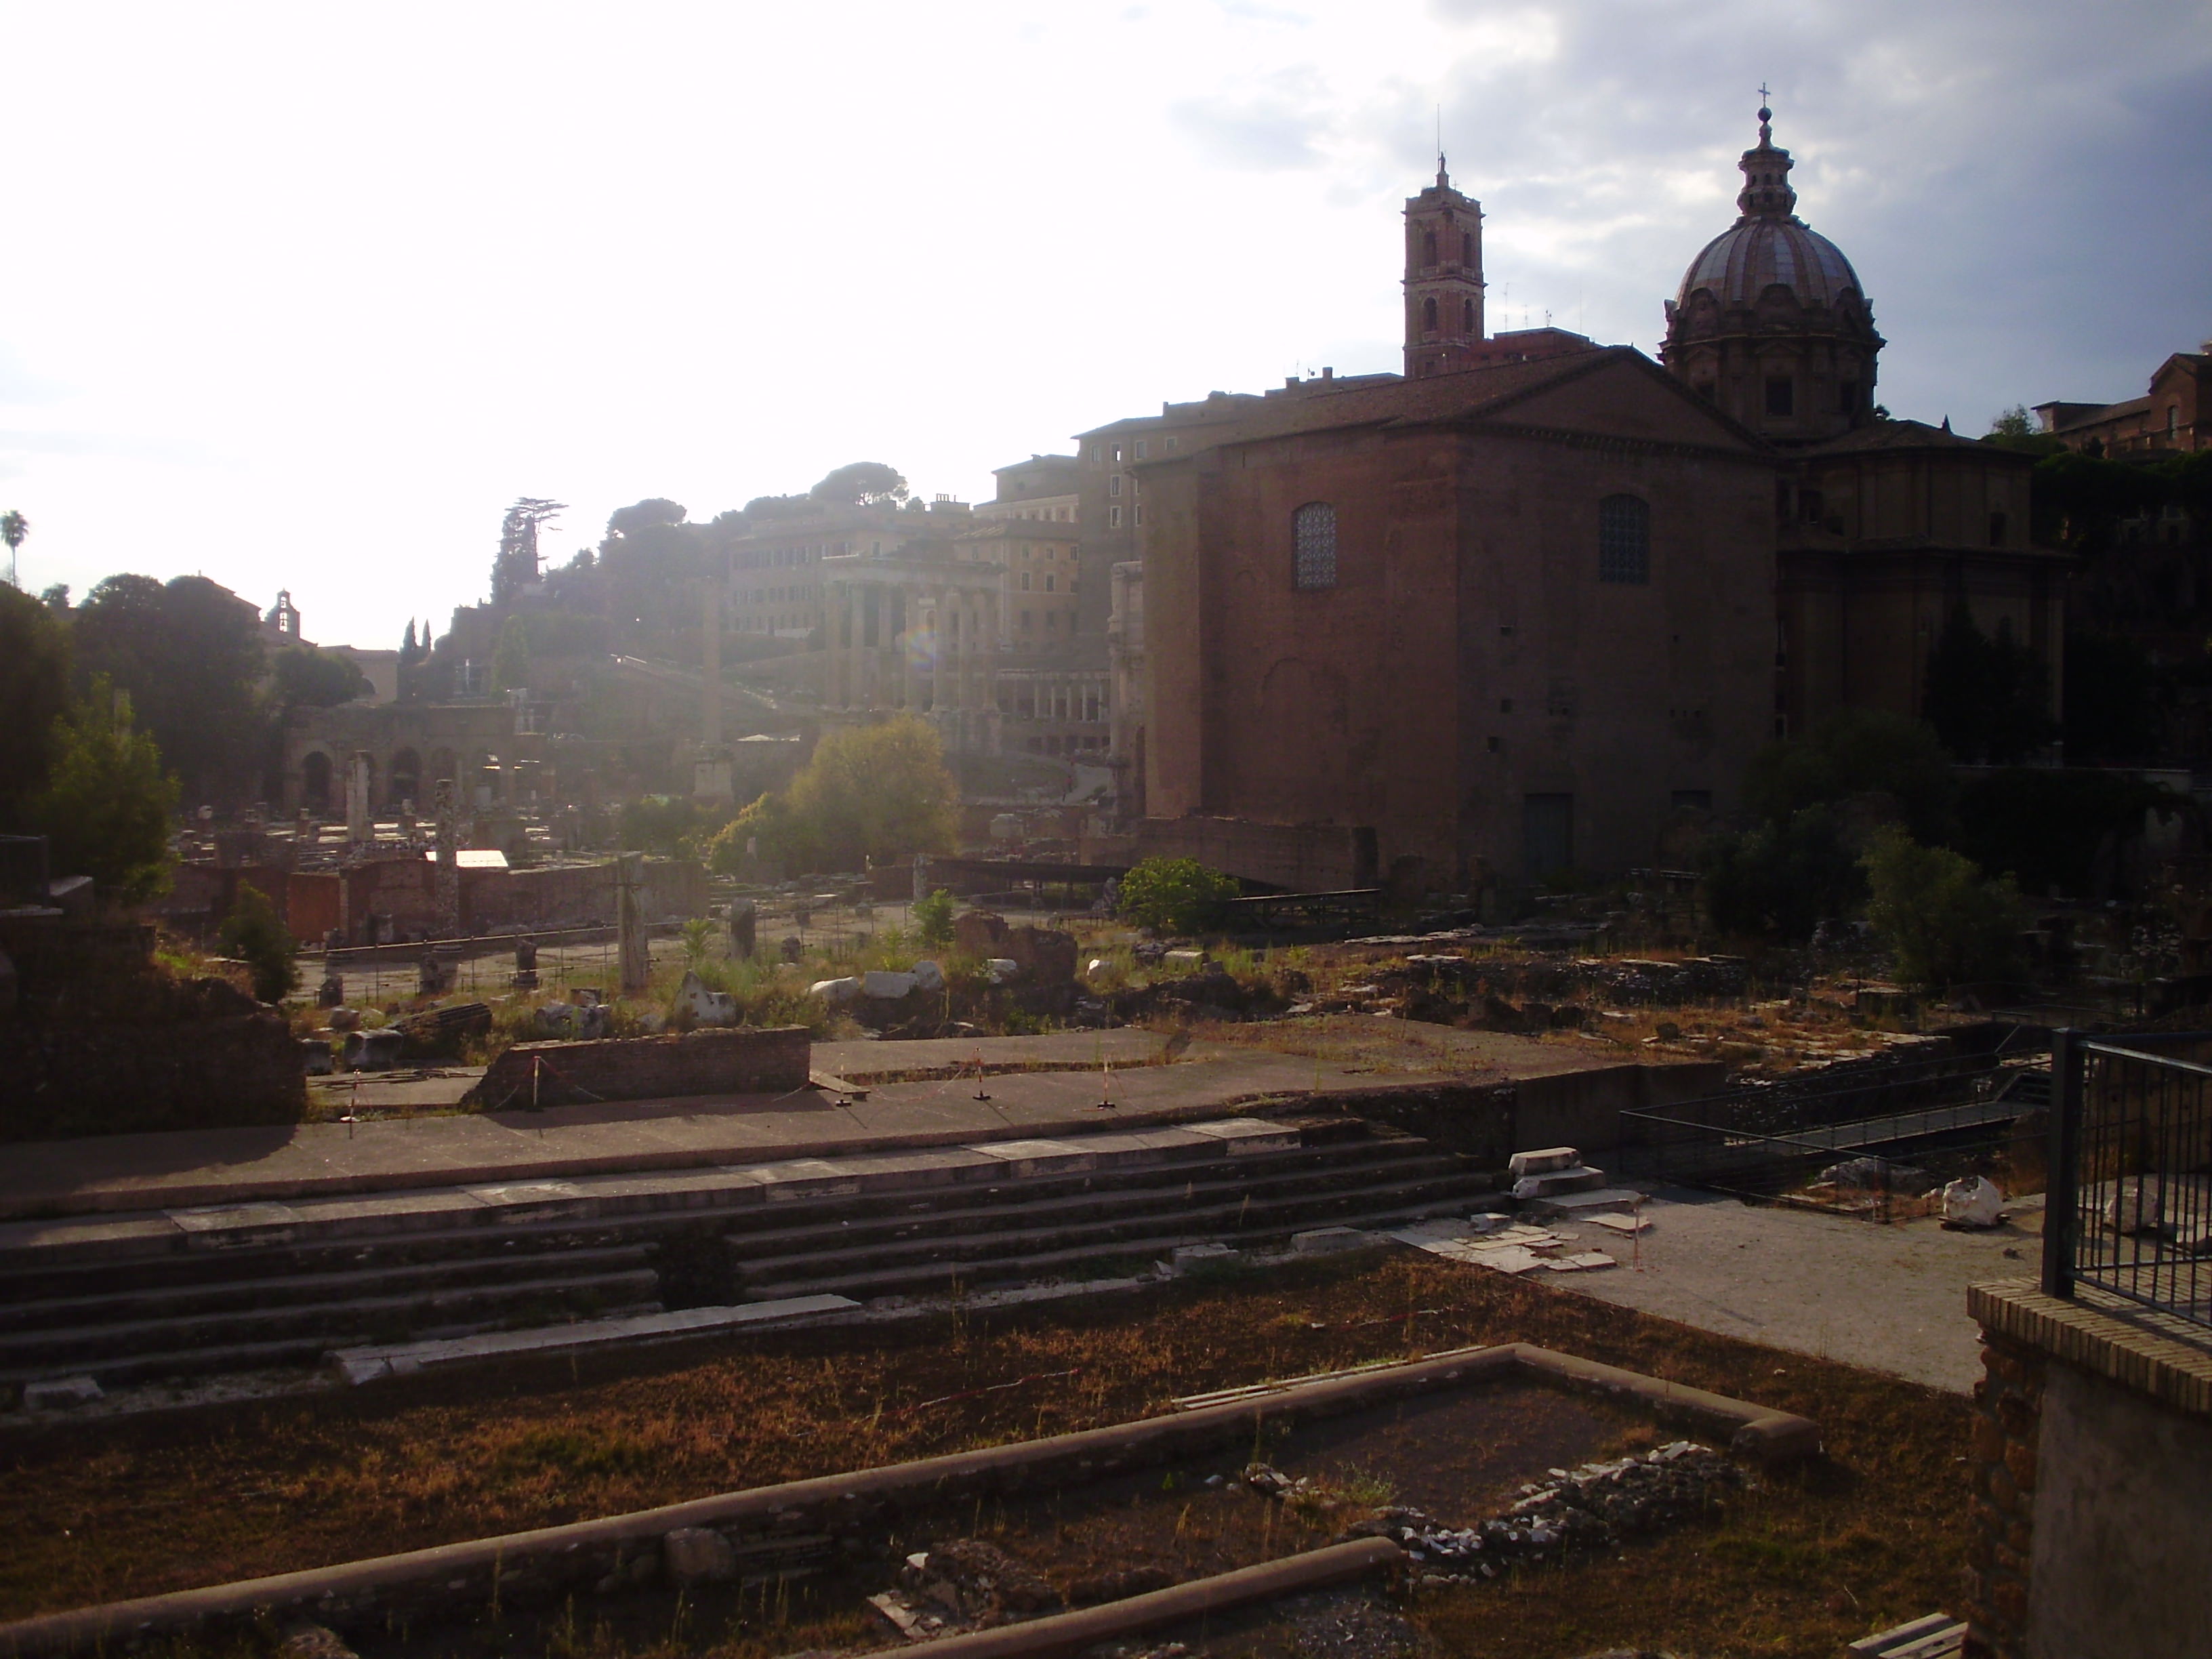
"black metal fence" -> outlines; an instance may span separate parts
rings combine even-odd
[[[2128,1034],[2102,1037],[2062,1030],[2054,1041],[2054,1103],[2042,1279],[2047,1293],[2066,1298],[2083,1283],[2200,1326],[2212,1327],[2212,1032]]]
[[[1891,1163],[1909,1157],[1923,1187],[1978,1170],[2010,1136],[2016,1119],[2045,1104],[2043,1072],[2019,1070],[2017,1062],[2040,1051],[2042,1032],[2020,1026],[1978,1052],[1954,1050],[1923,1058],[1856,1062],[1657,1109],[1622,1112],[1621,1168],[1626,1175],[1765,1198],[1810,1184],[1828,1167],[1873,1156]],[[1869,1201],[1848,1206],[1878,1219],[1889,1212],[1886,1184],[1863,1187]]]

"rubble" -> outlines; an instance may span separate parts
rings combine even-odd
[[[1744,1486],[1747,1478],[1728,1457],[1695,1442],[1678,1441],[1649,1453],[1550,1472],[1549,1482],[1523,1486],[1522,1497],[1502,1514],[1464,1528],[1449,1528],[1419,1509],[1393,1506],[1346,1528],[1339,1541],[1364,1537],[1388,1537],[1405,1549],[1414,1567],[1416,1585],[1429,1587],[1496,1578],[1502,1570],[1614,1546],[1626,1539],[1671,1530],[1705,1515],[1724,1494]],[[1255,1489],[1285,1497],[1272,1488],[1289,1479],[1261,1465],[1246,1476]]]

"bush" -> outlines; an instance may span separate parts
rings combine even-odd
[[[1809,938],[1820,921],[1855,915],[1866,893],[1864,873],[1834,814],[1824,806],[1799,810],[1784,825],[1763,824],[1745,834],[1716,836],[1709,842],[1703,860],[1708,906],[1714,924],[1725,932],[1737,934],[1771,933],[1794,942]]]
[[[948,890],[936,889],[913,906],[913,914],[922,943],[930,947],[944,947],[952,943],[954,937],[954,899]]]
[[[1863,860],[1871,892],[1867,917],[1885,945],[1895,954],[1899,977],[1918,987],[1935,988],[1972,981],[2010,979],[2017,974],[2022,919],[2018,893],[2010,877],[1986,882],[1972,860],[1947,848],[1922,846],[1891,825],[1878,831]]]
[[[1194,860],[1152,858],[1142,861],[1121,879],[1116,913],[1125,920],[1163,933],[1196,933],[1221,924],[1225,901],[1239,896],[1241,889],[1235,878],[1211,870]]]
[[[297,979],[296,943],[278,916],[269,897],[250,884],[240,883],[232,910],[220,927],[219,938],[225,952],[245,962],[251,973],[254,996],[264,1003],[276,1004],[293,989]]]

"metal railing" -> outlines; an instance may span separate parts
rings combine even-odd
[[[2212,1328],[2212,1032],[2129,1034],[2097,1037],[2063,1030],[2054,1039],[2054,1100],[2042,1280],[2048,1295],[2070,1298],[2078,1285],[2087,1285],[2199,1326]]]

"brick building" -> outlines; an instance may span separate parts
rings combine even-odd
[[[2145,396],[2108,404],[2054,401],[2035,406],[2043,430],[2071,448],[2115,456],[2192,453],[2212,447],[2212,340],[2207,340],[2197,352],[2172,354],[2153,374]]]
[[[2043,658],[2054,711],[2060,693],[2061,556],[2028,542],[2028,458],[1887,416],[1873,400],[1881,338],[1850,263],[1796,216],[1790,161],[1761,110],[1735,225],[1698,252],[1669,306],[1663,365],[1556,330],[1484,336],[1480,207],[1445,175],[1406,203],[1405,374],[1296,380],[1260,396],[1222,393],[1082,434],[1079,477],[1091,568],[1103,564],[1115,687],[1111,750],[1145,850],[1188,854],[1246,878],[1302,889],[1398,881],[1449,888],[1646,863],[1680,812],[1727,811],[1755,748],[1845,706],[1922,713],[1928,655],[1946,617],[1962,603],[1983,630],[2025,641]]]

